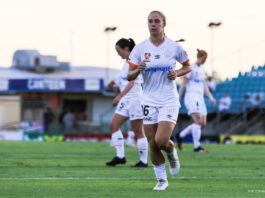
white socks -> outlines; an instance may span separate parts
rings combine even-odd
[[[135,135],[134,131],[129,130],[128,133],[127,143],[128,145],[132,145],[134,143],[134,139]]]
[[[141,161],[146,164],[147,163],[148,151],[148,145],[147,138],[145,137],[143,138],[141,138],[137,140],[137,144],[140,156],[140,161]]]
[[[192,124],[191,124],[182,131],[180,133],[180,138],[183,138],[189,134],[192,133],[194,145],[194,148],[198,148],[200,146],[201,130],[201,126],[195,123],[194,123]]]
[[[121,158],[125,157],[124,150],[124,144],[123,135],[121,131],[119,130],[115,132],[112,135],[112,141],[114,148],[115,146],[116,152],[116,156],[120,158]]]
[[[183,138],[189,134],[192,133],[192,128],[193,124],[191,124],[183,130],[181,131],[179,136],[181,137],[179,138]]]
[[[153,164],[155,174],[158,181],[162,179],[163,180],[167,181],[167,176],[166,172],[165,163],[157,166]]]
[[[200,146],[201,130],[201,126],[197,124],[194,123],[192,127],[192,131],[194,146],[195,149],[199,147]]]
[[[122,132],[119,130],[113,133],[111,139],[112,137],[111,143],[112,141],[112,146],[114,146],[116,150],[116,156],[120,158],[121,158],[125,157],[124,148],[124,141]],[[141,161],[146,164],[147,163],[148,153],[148,145],[147,138],[145,137],[137,140],[137,144],[139,152],[140,157],[140,161]],[[133,134],[134,136],[134,132],[132,132]]]

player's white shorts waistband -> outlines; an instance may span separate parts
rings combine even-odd
[[[165,106],[157,107],[146,105],[142,105],[143,115],[143,120],[144,124],[154,124],[158,123],[162,121],[167,121],[176,124],[178,116],[179,110],[180,105],[176,104],[176,105],[169,106]]]

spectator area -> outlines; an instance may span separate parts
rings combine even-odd
[[[251,99],[255,97],[256,95],[260,95],[263,103],[262,104],[264,108],[265,106],[264,100],[265,96],[265,64],[264,66],[260,66],[256,68],[253,66],[250,72],[247,72],[243,74],[240,72],[237,77],[230,80],[227,79],[227,80],[223,82],[217,83],[216,90],[213,94],[217,102],[216,108],[215,106],[214,108],[206,95],[205,97],[205,101],[207,106],[207,110],[209,113],[214,112],[216,111],[220,100],[226,91],[232,100],[230,111],[234,113],[239,113],[240,111],[240,107],[243,101],[245,95],[249,95]],[[184,104],[184,100],[181,101],[181,106],[180,113],[188,113]],[[179,84],[178,87],[178,91],[180,87],[180,85]]]

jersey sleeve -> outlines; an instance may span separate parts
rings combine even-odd
[[[128,61],[128,63],[130,66],[137,67],[137,65],[141,62],[141,58],[140,51],[138,45],[136,45],[130,54]]]
[[[178,45],[176,59],[179,63],[184,64],[189,62],[189,58],[188,55],[181,45]]]

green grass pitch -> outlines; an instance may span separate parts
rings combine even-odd
[[[180,173],[174,179],[169,175],[168,164],[167,168],[169,183],[169,188],[167,191],[159,192],[152,190],[156,183],[149,156],[149,168],[131,168],[130,166],[137,162],[139,158],[137,148],[125,148],[127,164],[114,167],[107,167],[104,163],[114,157],[115,149],[110,147],[108,143],[70,142],[10,142],[0,141],[0,198],[11,197],[17,198],[42,197],[93,197],[100,198],[104,197],[127,198],[149,198],[171,197],[178,198],[182,197],[193,198],[199,197],[204,198],[209,198],[222,197],[226,198],[259,197],[265,197],[265,149],[264,145],[220,145],[216,144],[202,145],[211,151],[208,153],[194,153],[192,150],[192,144],[184,144],[184,149],[179,154],[181,165]]]

